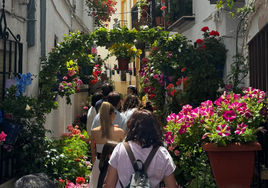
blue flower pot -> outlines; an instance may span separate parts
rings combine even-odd
[[[20,132],[23,128],[23,125],[15,124],[12,122],[6,119],[4,119],[2,123],[2,132],[3,130],[5,134],[7,134],[6,140],[3,142],[6,144],[11,144],[15,143],[16,140]]]

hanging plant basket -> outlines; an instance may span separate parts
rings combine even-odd
[[[211,143],[207,143],[202,146],[203,150],[207,152],[210,163],[215,180],[219,188],[228,188],[232,187],[239,188],[245,188],[250,187],[253,176],[254,165],[255,159],[255,151],[263,149],[259,143],[242,144],[238,143],[233,143],[226,146],[218,147]]]
[[[130,59],[124,59],[118,58],[118,70],[128,70],[129,66],[128,68],[128,65],[130,61]]]
[[[118,75],[120,73],[121,72],[117,69],[116,71]]]
[[[2,123],[2,132],[3,130],[5,134],[7,134],[6,140],[3,142],[6,144],[14,144],[20,132],[23,128],[23,125],[17,124],[16,124],[12,122],[7,119],[4,119]]]

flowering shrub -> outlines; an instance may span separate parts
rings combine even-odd
[[[85,129],[86,127],[87,115],[89,107],[90,106],[84,106],[81,114],[77,114],[74,123],[73,121],[73,126],[78,125],[81,130]]]
[[[209,31],[209,27],[204,27],[200,30],[203,32],[203,38],[196,39],[196,48],[194,48],[193,55],[194,58],[188,63],[187,68],[189,72],[186,91],[188,99],[188,102],[192,102],[200,105],[201,102],[207,100],[216,100],[218,94],[217,91],[219,87],[224,87],[223,78],[223,71],[226,58],[226,53],[227,51],[218,31],[213,31],[215,30]]]
[[[86,183],[85,185],[85,179],[82,177],[77,177],[76,180],[76,184],[75,184],[69,180],[65,179],[65,180],[60,179],[58,180],[59,188],[87,188],[89,187],[89,183]]]
[[[249,87],[244,92],[243,96],[233,93],[229,94],[225,93],[213,103],[209,100],[202,103],[199,107],[192,109],[192,106],[188,105],[183,106],[182,111],[178,114],[172,114],[168,116],[167,121],[168,122],[166,138],[168,144],[175,142],[178,144],[189,144],[198,143],[202,140],[213,143],[218,146],[229,144],[235,142],[245,143],[257,141],[256,133],[259,131],[265,132],[264,128],[259,125],[266,120],[267,116],[267,106],[266,108],[267,101],[265,92]]]
[[[36,110],[40,107],[37,107],[37,99],[23,95],[26,91],[26,87],[32,83],[31,79],[32,75],[31,73],[26,73],[28,74],[22,74],[24,75],[19,74],[20,78],[16,78],[17,82],[15,87],[15,85],[11,85],[11,87],[7,89],[6,90],[4,102],[3,100],[0,105],[2,112],[4,112],[4,118],[8,118],[15,123],[23,124],[21,123],[24,122],[28,119],[34,118],[38,116],[40,111]]]
[[[230,94],[225,93],[218,99],[214,102],[215,106],[209,100],[207,103],[206,109],[209,113],[201,119],[205,133],[202,138],[203,139],[208,142],[211,142],[219,146],[224,145],[235,142],[245,143],[252,142],[256,142],[257,138],[256,134],[258,131],[265,132],[264,128],[260,126],[261,123],[266,121],[267,115],[267,110],[266,103],[267,105],[266,93],[260,90],[249,87],[244,92],[244,96],[237,94],[232,93]]]
[[[114,0],[87,0],[86,3],[89,9],[89,15],[92,16],[97,24],[100,25],[100,21],[104,22],[109,21],[110,23],[110,16],[115,13],[116,10],[115,5],[118,3]]]
[[[83,82],[79,79],[78,78],[70,79],[70,78],[72,74],[73,73],[69,74],[68,72],[68,75],[63,77],[64,82],[63,80],[59,85],[58,90],[58,94],[62,97],[66,96],[67,97],[66,100],[67,98],[67,103],[71,103],[70,99],[68,97],[73,94],[79,91],[79,86],[83,84]]]
[[[139,57],[142,53],[143,52],[139,49],[137,50],[134,46],[134,45],[126,43],[115,43],[114,45],[107,49],[110,51],[110,55],[114,55],[118,58],[126,59],[130,59],[130,61],[134,60],[135,56]]]
[[[60,179],[64,180],[66,179],[71,181],[69,182],[76,182],[76,178],[82,175],[84,179],[88,182],[91,171],[92,164],[91,163],[89,146],[88,142],[89,138],[85,130],[81,131],[78,126],[68,125],[67,129],[69,133],[63,133],[59,140],[51,141],[50,146],[48,150],[46,150],[47,155],[46,160],[46,173],[53,179]]]

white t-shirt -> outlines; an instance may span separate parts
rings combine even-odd
[[[127,118],[127,122],[129,120],[131,116],[134,112],[134,111],[138,109],[136,108],[131,108],[133,109],[129,109],[121,114],[125,115]]]
[[[159,184],[162,179],[166,176],[170,175],[174,172],[176,167],[174,163],[172,158],[169,153],[165,148],[161,146],[156,153],[149,166],[147,170],[147,174],[150,180],[152,187],[157,188],[159,187]],[[115,148],[113,152],[109,161],[109,164],[117,170],[119,178],[123,185],[124,186],[126,186],[129,182],[131,175],[135,172],[134,170],[123,143],[119,143]],[[134,142],[130,141],[128,142],[135,157],[135,159],[139,159],[144,163],[152,149],[152,146],[148,148],[143,148]],[[118,180],[116,187],[117,188],[121,188],[119,181]]]

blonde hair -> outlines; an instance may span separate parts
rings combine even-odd
[[[109,139],[110,137],[110,133],[109,131],[112,124],[111,118],[110,115],[115,112],[113,111],[115,110],[113,106],[109,103],[107,102],[103,102],[101,106],[99,111],[100,115],[100,122],[102,134],[102,137],[105,137]]]

